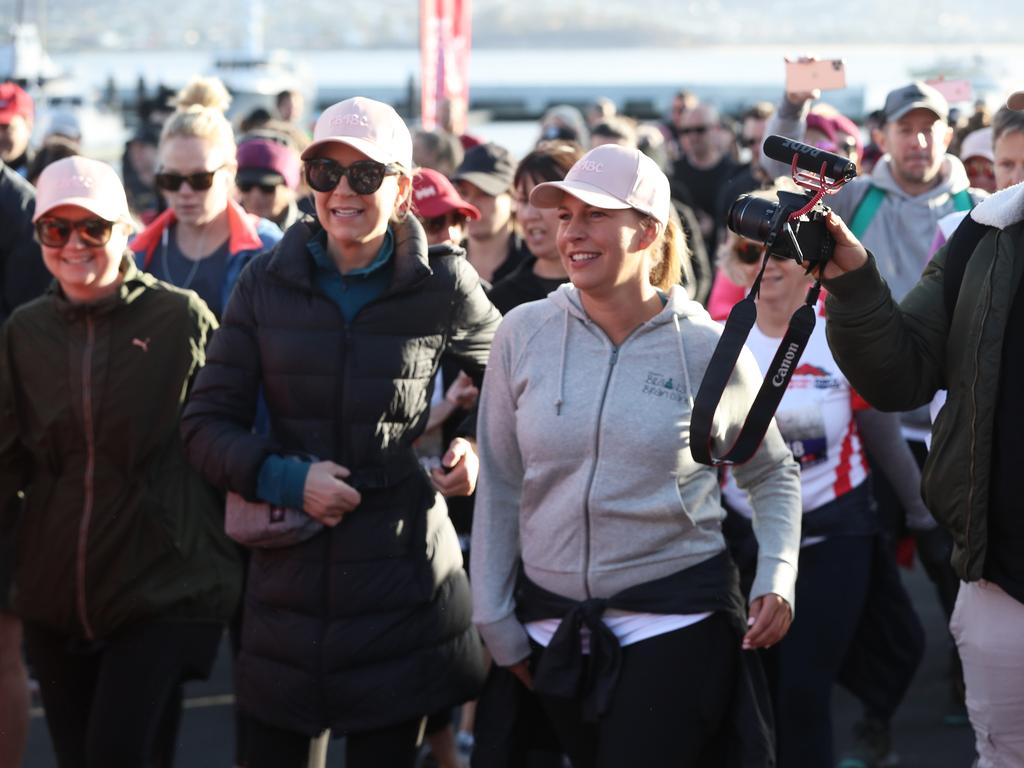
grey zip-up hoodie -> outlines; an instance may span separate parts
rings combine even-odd
[[[692,404],[721,329],[680,287],[673,288],[663,310],[632,333],[617,349],[586,314],[574,286],[564,285],[544,300],[519,306],[506,316],[494,339],[479,408],[478,436],[481,470],[475,508],[471,564],[474,619],[498,665],[514,664],[530,654],[527,634],[514,615],[513,592],[520,558],[530,579],[545,589],[576,600],[607,596],[699,564],[725,549],[717,470],[693,461],[688,443]],[[793,605],[799,547],[801,502],[799,471],[773,423],[760,449],[748,463],[735,469],[736,480],[751,493],[760,553],[751,599],[774,591]],[[761,381],[755,359],[745,350],[718,410],[715,428],[716,453],[724,453],[734,440]]]

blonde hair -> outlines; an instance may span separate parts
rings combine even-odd
[[[206,140],[223,151],[227,162],[233,162],[236,155],[236,146],[233,128],[224,114],[231,101],[231,97],[223,83],[216,77],[200,78],[196,77],[177,94],[175,101],[176,110],[167,121],[161,133],[160,144],[173,137],[197,138]]]
[[[650,249],[652,263],[649,272],[649,278],[652,286],[666,293],[673,286],[681,283],[685,268],[690,259],[690,252],[680,220],[674,208],[670,208],[669,220],[664,226],[657,239]],[[656,221],[648,216],[641,218],[655,226]]]

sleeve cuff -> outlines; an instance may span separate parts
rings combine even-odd
[[[295,509],[303,509],[305,483],[310,467],[309,462],[293,457],[287,458],[271,454],[264,461],[260,468],[257,483],[257,497],[273,505]]]
[[[770,593],[777,594],[786,600],[795,616],[795,586],[797,575],[797,569],[789,563],[775,558],[759,558],[755,577],[750,594],[750,601]]]
[[[524,627],[512,613],[505,618],[491,623],[477,625],[478,629],[485,644],[497,664],[506,667],[517,663],[528,657],[531,652],[528,635]]]

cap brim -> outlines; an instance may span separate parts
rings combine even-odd
[[[916,109],[925,109],[933,113],[941,120],[948,120],[948,113],[944,114],[936,110],[934,105],[924,102],[915,102],[905,106],[892,115],[886,118],[887,122],[897,121],[910,112]]]
[[[485,172],[471,172],[459,173],[452,177],[452,182],[464,181],[472,184],[488,195],[495,196],[510,192],[512,185],[512,179],[505,180],[495,175],[489,174]]]
[[[566,194],[572,196],[593,207],[614,210],[620,210],[632,208],[633,206],[592,185],[581,182],[561,181],[557,182],[545,182],[534,187],[530,194],[530,204],[538,208],[557,208]]]
[[[318,156],[320,148],[330,144],[340,144],[352,147],[370,159],[383,164],[388,164],[397,161],[377,145],[357,137],[329,137],[311,143],[301,154],[301,160],[306,161]]]
[[[270,186],[282,185],[286,185],[286,181],[282,175],[274,171],[261,169],[239,169],[236,175],[236,182]]]
[[[93,198],[71,197],[54,201],[46,207],[36,209],[32,219],[34,223],[51,211],[61,206],[75,206],[86,210],[107,221],[114,222],[129,217],[129,211],[120,209],[116,206],[104,205]]]
[[[1006,103],[1008,108],[1015,111],[1024,111],[1024,90],[1013,92],[1008,98]]]

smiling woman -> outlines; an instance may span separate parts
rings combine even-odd
[[[314,140],[302,156],[316,205],[316,221],[296,221],[273,250],[255,259],[240,278],[182,421],[189,457],[218,486],[276,505],[304,511],[324,524],[322,532],[300,545],[252,552],[237,680],[239,704],[250,716],[248,768],[306,766],[310,738],[326,728],[347,735],[346,766],[413,766],[423,717],[474,697],[484,674],[480,644],[470,622],[469,595],[459,544],[441,495],[466,495],[475,486],[476,456],[471,442],[457,437],[441,460],[448,471],[424,472],[412,448],[427,423],[431,384],[443,353],[479,382],[498,317],[466,259],[452,253],[428,255],[424,230],[409,210],[412,170],[412,137],[391,106],[358,96],[329,107],[316,122]],[[254,435],[251,428],[261,392],[273,427],[270,435]]]
[[[175,692],[185,679],[208,676],[226,622],[238,601],[242,577],[239,556],[217,523],[222,516],[218,493],[185,463],[179,428],[180,411],[216,322],[201,300],[138,271],[127,247],[130,216],[124,189],[111,166],[75,156],[48,165],[38,179],[34,225],[45,263],[59,287],[18,309],[3,326],[0,349],[0,525],[18,517],[13,595],[13,611],[25,621],[25,648],[37,678],[59,764],[147,765],[161,737],[173,742],[176,728],[165,717],[176,712]]]
[[[744,765],[771,764],[770,713],[736,693],[755,691],[761,673],[753,649],[777,643],[789,627],[799,532],[799,484],[797,468],[775,429],[770,430],[755,457],[736,472],[754,500],[761,552],[748,618],[720,528],[722,516],[717,471],[693,461],[687,439],[693,399],[718,337],[718,328],[681,287],[668,180],[654,162],[634,149],[605,144],[581,157],[562,181],[541,183],[529,194],[531,207],[557,213],[557,250],[573,284],[508,313],[496,337],[480,404],[481,481],[476,503],[472,545],[474,620],[495,660],[538,693],[550,723],[576,768],[603,765],[727,766],[726,743],[745,745]],[[743,357],[730,390],[737,398],[753,397],[760,377],[751,358]],[[741,424],[723,419],[715,428],[718,441],[729,446]]]

